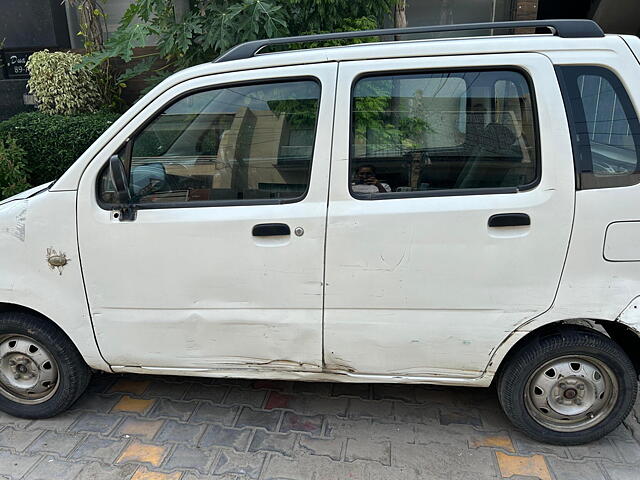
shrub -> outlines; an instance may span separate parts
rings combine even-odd
[[[102,96],[98,88],[96,74],[84,67],[77,66],[82,62],[82,55],[68,52],[51,52],[45,50],[34,53],[30,56],[26,66],[30,75],[28,82],[29,91],[36,96],[38,109],[44,113],[69,115],[83,113],[94,112],[99,109],[102,103]]]
[[[26,153],[25,161],[27,168],[29,182],[33,185],[38,185],[57,178],[118,118],[117,114],[100,112],[92,114],[70,116],[45,114],[38,112],[20,113],[6,121],[0,123],[0,142],[11,136]]]
[[[27,180],[25,162],[24,164],[25,151],[18,146],[15,140],[9,138],[4,141],[0,141],[0,200],[12,196],[29,188],[30,186]]]

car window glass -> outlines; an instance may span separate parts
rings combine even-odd
[[[426,192],[434,190],[448,190],[454,191],[473,189],[520,188],[533,184],[537,176],[536,126],[530,89],[524,75],[515,71],[462,71],[458,72],[416,73],[367,76],[358,80],[354,86],[352,104],[352,137],[350,167],[350,185],[352,193],[359,197],[394,192]]]
[[[133,138],[129,163],[131,193],[134,203],[172,204],[190,202],[242,201],[301,198],[307,190],[310,174],[320,93],[319,83],[309,80],[265,84],[232,86],[195,93],[178,100],[162,112]],[[105,186],[100,197],[109,204],[110,193]]]
[[[592,188],[624,186],[639,182],[640,127],[636,113],[620,80],[609,70],[601,67],[587,66],[562,66],[559,71],[563,77],[563,93],[571,127],[573,131],[574,151],[582,188]]]

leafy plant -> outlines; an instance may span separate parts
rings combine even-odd
[[[79,21],[80,31],[76,34],[82,38],[84,49],[89,54],[104,51],[104,37],[107,31],[107,17],[99,0],[62,0],[77,10]],[[117,111],[123,107],[124,103],[121,98],[122,89],[126,85],[116,81],[115,75],[110,60],[108,58],[98,66],[92,69],[96,86],[101,96],[101,108]],[[77,69],[86,67],[83,62],[73,67]]]
[[[398,104],[399,97],[393,95],[394,87],[394,80],[377,80],[361,82],[356,88],[354,99],[353,120],[355,139],[356,143],[366,144],[368,136],[374,135],[376,144],[401,146],[404,150],[413,150],[420,146],[425,133],[432,130],[427,121],[422,100],[422,92],[417,91],[414,97],[410,99],[410,105],[402,106],[403,112]]]
[[[118,28],[105,44],[103,50],[94,52],[83,63],[93,69],[115,56],[127,62],[134,60],[141,61],[118,77],[119,84],[145,72],[154,71],[150,81],[154,84],[179,69],[212,60],[226,50],[239,43],[256,39],[290,35],[379,27],[397,0],[191,0],[191,7],[184,15],[177,18],[172,0],[133,0],[127,9]],[[158,51],[140,58],[134,55],[134,48],[145,46],[150,35],[157,38]],[[154,69],[153,65],[159,59],[163,59],[163,65]]]
[[[27,178],[25,162],[24,161],[26,152],[17,145],[16,141],[9,137],[4,141],[0,141],[0,200],[14,195],[30,188]]]
[[[38,185],[57,178],[118,118],[117,114],[101,112],[74,116],[45,114],[40,112],[20,113],[5,121],[0,123],[0,141],[8,142],[10,137],[14,139],[16,144],[26,152],[25,162],[28,173],[28,181],[33,185]]]
[[[101,103],[101,96],[96,84],[96,77],[93,72],[85,68],[76,68],[81,62],[83,57],[79,54],[64,52],[51,52],[44,50],[32,54],[26,64],[30,77],[28,81],[28,86],[30,93],[34,94],[37,100],[38,109],[44,113],[69,115],[96,111]]]

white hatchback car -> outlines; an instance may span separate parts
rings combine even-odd
[[[314,381],[423,383],[488,387],[494,379],[502,406],[515,425],[535,439],[558,444],[586,443],[609,433],[626,417],[635,401],[640,360],[640,99],[640,38],[604,34],[594,22],[580,20],[439,26],[258,41],[238,46],[214,62],[178,72],[157,86],[117,120],[58,181],[17,195],[0,203],[0,239],[3,255],[0,288],[0,410],[33,419],[54,415],[69,407],[85,390],[91,370],[219,377],[269,378]],[[546,26],[552,33],[378,43],[258,54],[263,48],[286,43],[395,34]]]

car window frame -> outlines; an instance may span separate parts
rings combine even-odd
[[[349,122],[349,149],[347,186],[350,197],[356,200],[371,201],[389,199],[397,199],[477,195],[508,194],[513,194],[533,190],[540,184],[542,177],[542,161],[540,135],[540,126],[537,103],[537,95],[534,82],[527,70],[517,65],[493,65],[489,66],[469,67],[458,67],[390,69],[378,70],[359,73],[353,79],[350,89]],[[354,119],[353,110],[355,89],[358,82],[364,78],[388,75],[411,75],[443,73],[488,72],[508,71],[521,74],[525,80],[531,96],[532,112],[534,119],[535,143],[535,179],[528,184],[516,187],[469,188],[459,189],[441,189],[407,192],[388,192],[358,193],[352,191],[351,181],[354,138]]]
[[[635,137],[640,135],[640,119],[629,94],[622,81],[615,71],[603,65],[597,64],[556,64],[554,68],[559,83],[571,138],[574,165],[576,190],[585,190],[605,188],[615,188],[633,186],[640,183],[640,138]],[[575,103],[579,103],[579,107],[572,102],[572,95],[580,90],[569,84],[569,80],[577,79],[578,75],[590,75],[589,71],[596,72],[590,74],[601,77],[608,81],[613,90],[625,114],[625,119],[628,123],[632,133],[637,161],[635,171],[627,174],[613,175],[596,177],[593,173],[592,143],[587,132],[586,144],[577,139],[581,135],[576,129],[577,124],[581,122],[586,124],[583,100],[581,95],[575,96]],[[628,111],[629,107],[634,115],[629,118]],[[570,71],[581,69],[579,74]]]
[[[133,148],[133,139],[146,128],[171,106],[187,97],[198,93],[232,87],[247,86],[306,81],[312,81],[318,85],[319,89],[316,116],[314,142],[312,148],[308,182],[307,187],[302,195],[294,198],[219,200],[203,200],[188,202],[181,202],[129,203],[124,206],[139,210],[217,207],[240,206],[273,205],[291,204],[301,202],[307,197],[311,186],[312,172],[314,165],[314,159],[316,151],[319,115],[323,98],[323,86],[321,78],[311,75],[297,75],[289,77],[278,77],[255,80],[226,82],[194,88],[181,93],[166,101],[138,126],[117,149],[108,156],[117,155],[124,149],[129,158],[123,159],[127,175],[130,181],[131,156]],[[108,159],[98,172],[94,185],[94,192],[97,205],[103,210],[111,211],[123,207],[120,203],[104,202],[100,196],[100,184],[104,174],[110,168]]]

